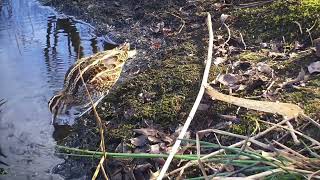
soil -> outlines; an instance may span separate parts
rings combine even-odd
[[[130,144],[130,139],[136,135],[132,129],[147,128],[155,128],[170,135],[174,133],[179,124],[183,124],[187,117],[198,92],[207,54],[208,35],[206,23],[206,12],[210,12],[212,16],[215,38],[217,47],[228,38],[228,32],[221,21],[222,14],[231,15],[225,22],[231,30],[231,36],[226,53],[219,49],[215,49],[215,57],[223,55],[227,57],[227,61],[218,66],[213,65],[210,73],[210,82],[216,79],[218,74],[230,72],[230,63],[240,61],[243,69],[241,72],[261,62],[268,64],[275,72],[277,83],[286,82],[287,78],[295,78],[302,68],[306,70],[309,64],[318,60],[312,47],[309,35],[305,30],[313,25],[316,19],[320,4],[316,2],[302,1],[277,1],[260,6],[250,7],[234,2],[228,2],[226,6],[216,1],[204,1],[166,0],[162,1],[148,0],[129,1],[125,0],[116,1],[110,0],[47,0],[44,5],[53,6],[58,10],[68,15],[72,15],[93,25],[99,34],[109,37],[117,43],[128,42],[138,50],[138,55],[128,63],[120,81],[100,105],[98,109],[99,114],[106,123],[105,135],[108,151],[113,152],[121,141]],[[221,129],[236,133],[247,135],[252,133],[255,128],[255,118],[271,121],[280,121],[281,117],[259,112],[243,109],[237,111],[238,107],[220,102],[215,102],[204,96],[202,103],[202,109],[196,115],[190,128],[192,138],[195,131],[223,125]],[[271,98],[259,96],[269,85],[266,81],[259,79],[248,79],[246,90],[234,92],[241,97],[253,97],[257,99],[295,103],[304,109],[307,115],[319,120],[320,85],[319,74],[310,74],[310,78],[305,84],[305,88],[296,89],[290,86]],[[93,115],[89,115],[78,120],[71,133],[57,144],[84,149],[97,150],[100,142],[97,128]],[[53,172],[61,174],[67,179],[85,177],[90,178],[96,167],[98,160],[87,158],[78,158],[65,156],[66,162],[56,167]],[[112,159],[107,162],[110,175],[118,170],[122,171],[121,176],[130,179],[130,169],[147,162],[152,164],[152,171],[157,171],[157,165],[162,163],[146,160],[129,160],[117,161]],[[287,51],[297,54],[292,58],[274,57],[269,54],[274,51],[280,53]],[[316,39],[320,34],[320,27],[318,22],[312,29],[312,36]],[[227,93],[229,88],[225,85],[214,85],[221,92]],[[228,121],[220,115],[229,115],[236,116],[238,121]],[[220,138],[227,145],[237,141],[233,138]],[[138,171],[132,171],[131,176],[149,178]],[[301,35],[294,21],[299,22],[303,29]],[[296,41],[304,45],[299,49],[293,48]],[[278,133],[269,138],[276,138],[284,133]],[[251,3],[255,1],[241,1],[241,3]],[[136,150],[133,145],[129,145],[132,151]],[[230,47],[239,49],[231,52]],[[314,131],[311,126],[307,132]],[[267,128],[261,125],[260,129]],[[320,135],[313,133],[314,137]],[[120,178],[118,174],[114,179]],[[299,126],[302,122],[294,125]],[[301,10],[306,13],[301,14]]]

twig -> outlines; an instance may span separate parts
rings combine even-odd
[[[303,33],[302,28],[300,23],[296,21],[293,22],[298,25],[300,32],[301,36]]]
[[[266,149],[270,149],[269,145],[262,143],[254,139],[249,138],[246,136],[236,134],[225,131],[220,130],[216,129],[207,129],[209,130],[204,130],[199,132],[199,133],[210,132],[218,133],[224,135],[230,136],[238,138],[243,139],[246,141],[252,142],[253,143],[257,145]]]
[[[276,169],[275,169],[267,171],[253,175],[247,177],[247,178],[252,179],[264,179],[262,178],[278,172],[283,172],[284,170],[280,168]]]
[[[297,129],[301,131],[302,130],[310,124],[310,122],[308,122],[298,127]],[[290,134],[290,132],[286,132],[284,135],[277,139],[278,143],[279,142],[285,138]]]
[[[311,174],[308,178],[308,180],[312,180],[312,178],[316,175],[320,173],[320,170],[317,171]]]
[[[312,142],[313,143],[318,145],[319,146],[320,146],[320,142],[300,132],[293,129],[292,131],[297,134]],[[273,125],[274,126],[275,126],[288,130],[290,130],[290,128],[277,124],[261,120],[258,120],[258,121]]]
[[[180,33],[184,27],[185,25],[185,20],[179,16],[173,13],[167,12],[169,14],[178,18],[179,18],[182,23],[182,25],[180,27],[178,32],[174,34],[176,35]]]
[[[301,114],[299,115],[306,119],[311,123],[318,127],[319,128],[320,128],[320,124],[308,116],[304,114]]]
[[[204,93],[205,89],[205,85],[208,81],[208,77],[211,65],[213,49],[213,33],[212,26],[211,17],[210,13],[207,13],[207,24],[209,32],[209,42],[207,59],[207,63],[205,67],[204,73],[199,92],[195,102],[183,127],[168,157],[163,167],[160,172],[159,177],[158,175],[157,180],[162,180],[169,166],[181,143],[181,139],[183,139],[192,120],[197,110]]]
[[[286,103],[278,103],[266,101],[259,101],[246,99],[232,96],[223,94],[219,92],[213,88],[209,85],[206,85],[206,92],[213,100],[216,99],[222,101],[242,107],[259,111],[282,115],[284,118],[288,118],[290,119],[295,118],[299,115],[304,113],[302,109],[298,106],[294,104]]]
[[[242,42],[244,46],[245,51],[247,47],[242,34],[240,31],[240,37]]]
[[[224,42],[224,46],[230,41],[231,37],[231,32],[228,26],[224,23],[223,24],[226,28],[228,32],[228,39]]]
[[[178,168],[169,173],[169,175],[171,175],[175,174],[179,172],[183,169],[185,169],[192,166],[193,165],[197,164],[197,161],[190,161],[182,167],[180,168]],[[252,137],[250,138],[252,139],[256,139],[261,137],[273,130],[277,128],[277,126],[273,126],[263,131]],[[207,159],[226,151],[224,149],[220,149],[220,150],[213,152],[201,158],[203,161],[203,159]],[[243,140],[241,141],[236,143],[229,146],[227,147],[237,147],[243,145],[246,141],[247,140]],[[286,121],[291,120],[289,119],[285,119],[278,123],[278,125],[280,125],[286,123]]]
[[[302,141],[301,140],[302,143],[311,155],[317,158],[320,158],[320,156],[315,152],[310,149],[311,148],[306,145],[308,144],[306,144]]]
[[[308,28],[307,29],[306,31],[309,35],[312,46],[314,45],[313,39],[311,33],[311,31],[315,26],[317,22],[317,19],[314,24],[313,23],[312,27]]]
[[[292,125],[288,120],[286,123],[288,127],[292,138],[294,142],[294,144],[299,145],[300,143],[300,142],[297,137],[297,136],[293,130],[294,130],[293,126]]]
[[[285,149],[295,155],[301,158],[308,158],[304,156],[299,153],[284,145],[274,140],[272,142],[276,144],[282,148]]]

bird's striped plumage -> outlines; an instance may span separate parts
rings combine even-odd
[[[69,69],[66,74],[64,80],[64,85],[63,89],[51,98],[48,104],[49,108],[53,115],[53,120],[60,115],[68,115],[70,114],[69,110],[74,106],[80,113],[84,109],[89,107],[89,99],[84,84],[88,89],[91,96],[94,101],[101,100],[101,97],[107,94],[107,93],[119,78],[124,64],[128,58],[132,57],[135,53],[135,51],[129,51],[129,44],[125,43],[119,47],[111,50],[100,52],[91,56],[80,59],[73,65]]]

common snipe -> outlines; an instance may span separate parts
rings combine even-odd
[[[51,98],[48,103],[49,109],[53,115],[52,122],[53,124],[57,118],[62,119],[66,117],[78,117],[89,111],[92,107],[90,104],[90,100],[85,89],[87,88],[94,102],[95,106],[102,100],[118,79],[122,70],[122,68],[128,58],[134,57],[136,50],[129,50],[130,46],[128,43],[125,43],[114,49],[100,52],[91,56],[80,59],[73,65],[69,69],[66,74],[64,80],[64,85],[63,89]],[[82,81],[81,74],[83,78]],[[84,85],[85,82],[86,87]]]

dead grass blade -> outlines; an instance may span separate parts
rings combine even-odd
[[[105,153],[106,154],[104,138],[104,131],[102,121],[97,111],[89,91],[83,78],[83,73],[81,70],[80,66],[78,66],[78,69],[80,73],[80,77],[82,82],[84,86],[88,97],[89,97],[90,103],[92,107],[95,118],[99,128],[100,140],[100,150],[105,154],[101,158],[98,165],[92,178],[92,180],[95,180],[97,177],[101,168],[102,171],[105,179],[108,180],[108,178],[104,169],[103,164],[106,157]],[[78,54],[78,60],[79,58],[79,52]]]

